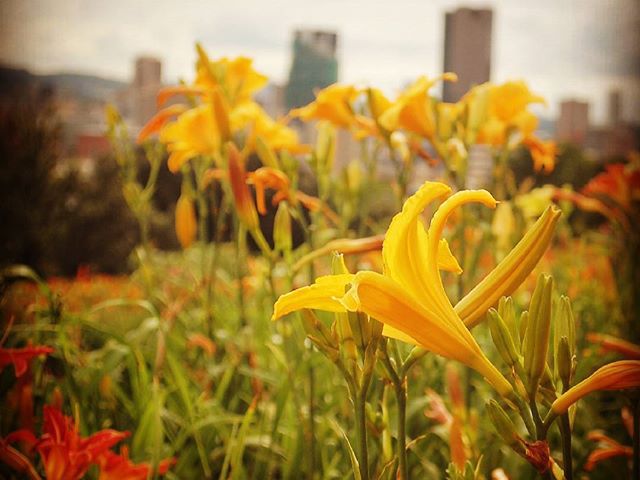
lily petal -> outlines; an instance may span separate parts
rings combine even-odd
[[[429,278],[426,265],[428,261],[427,247],[428,243],[428,236],[419,216],[428,204],[449,194],[452,190],[447,185],[436,182],[425,182],[421,188],[406,201],[401,212],[394,217],[387,232],[383,246],[383,256],[385,268],[385,274],[406,287],[415,298],[424,299],[424,303],[432,304],[433,296],[433,290],[428,286],[433,280]],[[460,269],[447,244],[438,247],[438,265],[456,269]],[[445,310],[436,309],[436,313],[445,314]]]
[[[275,303],[272,320],[276,320],[291,312],[305,308],[310,309],[315,309],[332,312],[346,312],[345,308],[339,299],[344,295],[347,286],[354,278],[354,274],[342,274],[319,277],[313,285],[300,288],[281,296]]]
[[[340,300],[346,309],[352,311],[361,311],[415,339],[419,345],[441,356],[459,361],[481,373],[502,395],[508,395],[512,390],[511,385],[485,356],[476,342],[464,325],[458,320],[462,328],[457,330],[451,328],[448,322],[411,296],[404,287],[388,277],[374,272],[363,271],[356,274],[351,283],[351,288]]]

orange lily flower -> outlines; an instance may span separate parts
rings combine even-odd
[[[16,441],[23,441],[35,448],[42,459],[47,480],[78,480],[82,478],[91,464],[96,463],[100,457],[114,445],[129,436],[129,432],[120,432],[108,429],[98,432],[87,438],[83,438],[79,435],[77,427],[71,418],[64,416],[60,410],[51,406],[44,406],[43,434],[38,440],[30,431],[20,430],[11,434],[5,439],[6,444]]]
[[[600,368],[590,376],[581,382],[569,389],[554,401],[551,408],[556,414],[562,414],[567,411],[570,406],[588,394],[595,391],[602,390],[621,390],[640,387],[640,360],[624,360],[611,363]]]
[[[640,360],[640,346],[622,339],[613,336],[591,332],[586,335],[587,340],[593,343],[599,344],[603,350],[618,353],[629,359]]]
[[[256,192],[256,201],[258,212],[262,215],[266,215],[265,192],[266,187],[282,193],[288,200],[290,183],[288,178],[282,171],[269,167],[261,167],[256,170],[248,174],[248,183],[254,185]]]
[[[6,349],[0,347],[0,372],[6,366],[13,363],[16,378],[22,376],[27,370],[30,360],[37,356],[50,354],[54,352],[53,347],[43,346],[29,346],[21,348],[10,348]]]
[[[626,165],[621,163],[606,165],[605,171],[593,178],[583,189],[584,194],[590,196],[602,196],[610,199],[626,211],[630,211],[632,206],[632,202],[640,200],[640,166],[636,161]]]
[[[523,143],[530,151],[534,164],[534,171],[542,171],[549,174],[555,167],[555,159],[557,155],[557,147],[555,141],[543,141],[533,135],[525,138]]]
[[[632,459],[633,451],[631,447],[623,445],[599,431],[592,431],[587,434],[588,439],[599,443],[599,446],[589,454],[585,467],[585,471],[592,471],[598,463],[607,459],[619,456],[624,456]]]
[[[127,447],[122,447],[119,455],[109,450],[106,451],[99,457],[98,462],[100,469],[98,480],[146,480],[152,472],[152,468],[150,464],[146,463],[134,464],[129,458]],[[175,462],[175,458],[169,458],[161,461],[158,466],[157,473],[161,475],[165,474]]]

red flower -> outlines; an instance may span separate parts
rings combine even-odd
[[[54,349],[47,346],[29,346],[22,348],[0,348],[0,371],[6,366],[12,363],[14,366],[15,372],[15,376],[19,377],[25,373],[28,367],[28,362],[33,358],[40,355],[44,355],[52,353]]]
[[[72,418],[64,416],[60,410],[51,406],[44,406],[43,435],[38,439],[28,430],[19,430],[8,435],[4,441],[7,445],[16,441],[22,441],[39,452],[44,465],[45,475],[48,480],[78,480],[82,478],[91,464],[96,463],[101,455],[108,451],[110,447],[127,437],[130,433],[111,430],[103,430],[87,438],[83,438],[79,435],[77,427],[74,423]]]
[[[109,450],[105,451],[98,459],[98,463],[100,466],[100,472],[98,480],[146,480],[153,469],[148,463],[135,464],[129,459],[127,447],[122,447],[119,455]],[[175,458],[169,458],[161,461],[158,466],[158,474],[165,474],[168,470],[175,462]]]

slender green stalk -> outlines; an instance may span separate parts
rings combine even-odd
[[[366,427],[366,394],[362,394],[365,392],[360,391],[355,395],[354,402],[356,421],[356,434],[358,453],[358,459],[360,466],[361,476],[362,480],[369,480],[368,455]]]
[[[563,461],[563,468],[566,480],[573,480],[573,476],[572,457],[571,452],[572,448],[571,443],[571,430],[568,413],[564,413],[560,419],[560,426]]]
[[[405,383],[401,382],[400,386],[396,387],[395,391],[398,410],[397,414],[398,444],[397,448],[399,461],[398,472],[398,478],[401,480],[408,480],[408,473],[406,449],[406,435],[405,431],[406,421],[406,405],[407,395]]]
[[[313,367],[310,362],[308,369],[309,389],[309,467],[308,475],[310,480],[314,479],[316,467],[315,466],[316,453],[315,430],[315,404],[314,400],[315,394],[315,379]]]
[[[399,376],[394,368],[389,357],[386,342],[382,351],[382,361],[394,388],[397,406],[397,435],[398,479],[403,480],[408,480],[408,473],[406,449],[406,402],[407,398],[406,385],[406,374],[407,370],[405,367],[406,363],[401,366],[400,370],[401,374]]]
[[[632,400],[633,418],[633,446],[632,469],[632,478],[636,479],[640,478],[640,396],[636,395]]]

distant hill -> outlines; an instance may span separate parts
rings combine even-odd
[[[33,74],[25,69],[14,68],[0,65],[0,89],[7,93],[26,86],[36,86],[49,87],[62,96],[70,95],[81,99],[98,101],[111,99],[116,92],[126,87],[128,83],[92,75],[69,73],[42,75]]]

